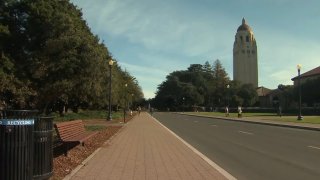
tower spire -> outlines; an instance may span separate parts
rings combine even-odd
[[[246,24],[246,21],[244,17],[243,16],[242,23],[242,24]]]

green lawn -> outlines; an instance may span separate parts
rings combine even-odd
[[[85,129],[88,131],[101,131],[107,128],[106,126],[100,125],[89,125],[84,127],[86,128]]]
[[[299,121],[297,120],[297,116],[284,116],[280,117],[273,113],[243,113],[243,118],[255,118],[263,120],[283,121],[288,122],[307,123],[309,123],[320,124],[320,116],[305,116],[304,115],[303,120]],[[216,116],[221,117],[225,117],[225,113],[217,112],[186,112],[186,114],[199,115],[207,116],[211,117]],[[231,113],[230,112],[229,117],[235,118],[237,117],[237,113]]]
[[[66,114],[62,117],[60,117],[58,113],[53,113],[52,116],[54,116],[54,121],[66,121],[80,119],[84,120],[87,119],[106,119],[107,117],[107,111],[99,110],[89,110],[83,111],[85,110],[81,110],[77,113],[72,112],[64,113]],[[119,112],[113,112],[112,114],[112,118],[114,119],[118,119],[123,117],[123,112],[117,111]]]

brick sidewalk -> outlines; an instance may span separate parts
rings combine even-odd
[[[76,180],[81,179],[92,180],[90,179],[117,180],[128,180],[132,179],[141,180],[153,180],[157,179],[168,180],[187,180],[191,179],[198,180],[206,179],[210,180],[219,179],[228,179],[221,174],[226,172],[220,169],[220,172],[212,166],[188,147],[172,134],[155,121],[148,113],[141,113],[126,125],[109,143],[105,145],[78,171],[70,178]],[[233,177],[226,174],[228,178]]]

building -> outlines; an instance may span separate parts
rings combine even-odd
[[[247,25],[245,20],[243,17],[242,22],[242,24],[238,27],[237,32],[235,36],[235,38],[233,50],[233,80],[236,80],[240,82],[240,83],[247,84],[251,83],[254,87],[258,87],[258,78],[257,47],[255,38],[252,30],[249,25]]]
[[[257,94],[259,99],[260,107],[272,107],[272,99],[271,101],[269,94],[273,91],[270,89],[266,88],[262,86],[260,88],[259,86],[256,90]]]
[[[320,78],[320,66],[318,66],[318,67],[304,73],[300,75],[301,84],[307,81],[308,80],[312,80],[318,78]],[[298,76],[295,77],[291,79],[293,82],[294,86],[297,86],[298,82]]]

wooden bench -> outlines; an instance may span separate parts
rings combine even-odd
[[[75,121],[70,121],[66,122],[56,123],[54,126],[56,130],[59,141],[61,141],[63,144],[65,148],[65,155],[67,155],[67,152],[72,145],[75,145],[82,144],[83,147],[85,142],[85,141],[91,137],[98,133],[99,132],[89,132],[85,130],[82,120],[73,120]]]

